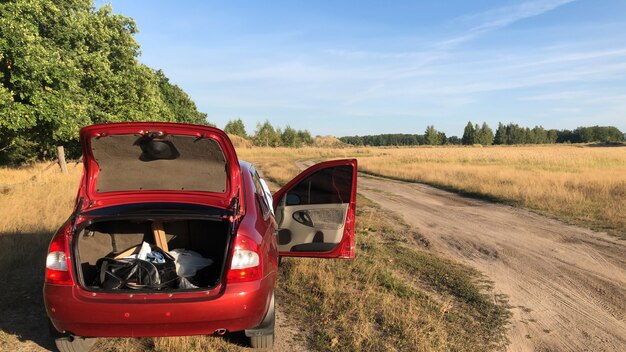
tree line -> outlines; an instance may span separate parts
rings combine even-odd
[[[506,125],[500,122],[495,133],[485,121],[480,126],[469,121],[461,138],[454,136],[446,137],[445,133],[439,131],[432,125],[427,126],[424,134],[387,134],[356,136],[347,136],[339,138],[342,142],[353,145],[388,146],[433,145],[492,145],[535,144],[570,143],[587,143],[594,142],[611,143],[624,141],[624,135],[617,127],[609,126],[578,127],[574,130],[561,130],[551,129],[547,130],[541,126],[536,126],[532,128],[519,126],[518,124],[510,123]]]
[[[277,147],[281,146],[290,147],[296,147],[311,146],[315,141],[308,130],[297,130],[287,125],[283,131],[280,127],[275,127],[267,120],[263,123],[258,123],[255,131],[253,135],[248,135],[246,131],[244,123],[241,119],[235,119],[228,122],[224,128],[224,132],[235,135],[251,140],[255,146]]]
[[[81,127],[95,123],[148,120],[153,121],[170,121],[206,124],[206,114],[199,112],[195,104],[181,88],[171,83],[162,71],[152,69],[138,62],[140,47],[134,37],[138,29],[133,19],[113,13],[110,5],[95,9],[92,0],[73,0],[59,1],[51,0],[11,1],[0,1],[0,164],[19,163],[48,157],[56,145],[65,145],[70,158],[79,156],[78,132]]]

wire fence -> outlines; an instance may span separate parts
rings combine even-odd
[[[6,194],[14,188],[25,184],[34,182],[45,173],[53,169],[53,165],[54,166],[62,167],[60,165],[59,159],[54,159],[43,169],[33,173],[30,177],[23,181],[10,184],[0,184],[0,194]],[[75,167],[82,162],[82,157],[77,160],[69,160],[68,163],[74,163],[74,167]]]

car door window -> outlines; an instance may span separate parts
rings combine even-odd
[[[352,167],[348,165],[341,166],[319,170],[305,179],[288,192],[286,196],[286,205],[324,204],[330,204],[334,203],[341,204],[349,201],[350,197],[352,177]]]
[[[256,199],[264,219],[265,221],[271,213],[273,215],[273,210],[271,206],[271,195],[269,195],[269,190],[260,177],[257,171],[252,172],[253,181],[255,188],[255,197]]]
[[[264,179],[260,178],[260,182],[262,190],[264,194],[264,197],[266,205],[269,209],[273,215],[274,211],[272,205],[272,195]]]

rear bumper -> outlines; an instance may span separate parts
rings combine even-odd
[[[229,284],[219,297],[209,297],[206,292],[180,293],[160,293],[138,294],[132,292],[120,294],[91,293],[77,286],[68,286],[44,285],[44,300],[47,313],[56,329],[78,336],[91,337],[146,337],[196,335],[206,335],[214,333],[218,329],[225,329],[229,331],[238,331],[254,327],[262,321],[268,309],[276,278],[268,277],[258,281],[243,283]]]

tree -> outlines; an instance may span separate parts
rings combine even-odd
[[[306,146],[310,146],[314,144],[314,140],[311,135],[309,131],[305,129],[306,130],[298,130],[297,133],[297,138],[299,142],[299,146],[305,145]]]
[[[156,76],[159,81],[159,88],[164,102],[170,115],[164,117],[168,120],[173,121],[207,125],[206,119],[207,114],[198,111],[195,103],[191,99],[188,94],[183,91],[180,87],[174,84],[170,83],[169,79],[165,76],[162,70],[155,71]]]
[[[438,134],[439,144],[443,145],[448,144],[448,140],[446,134],[443,132],[438,132]]]
[[[425,138],[427,142],[427,144],[432,145],[437,145],[441,144],[440,136],[438,132],[434,127],[433,125],[429,125],[426,130],[425,133]]]
[[[558,131],[555,129],[551,129],[547,131],[547,143],[553,144],[557,142],[558,136]]]
[[[526,142],[526,138],[525,129],[517,125],[518,124],[509,123],[509,125],[507,125],[507,136],[509,143],[507,144],[525,144]]]
[[[476,133],[475,142],[476,143],[483,145],[491,145],[493,142],[494,137],[492,129],[488,126],[486,122],[483,122],[482,127],[481,125],[480,129],[476,129],[479,133]]]
[[[499,145],[501,145],[508,144],[508,140],[505,125],[499,121],[498,126],[498,127],[495,134],[494,140],[494,144]]]
[[[610,127],[604,127],[608,129],[607,135],[607,139],[603,142],[620,142],[624,141],[624,139],[625,135],[617,128],[613,126],[608,126]]]
[[[447,138],[447,143],[451,145],[461,145],[462,143],[462,139],[457,136],[451,136]]]
[[[470,120],[464,129],[464,133],[462,137],[462,141],[463,145],[473,145],[475,142],[475,129]]]
[[[558,132],[557,141],[557,143],[575,143],[574,141],[575,137],[574,133],[570,130],[565,129]]]
[[[253,138],[254,144],[258,146],[275,147],[279,146],[281,143],[280,134],[277,134],[276,131],[269,121],[270,120],[266,120],[263,124],[259,123],[258,124]]]
[[[474,126],[474,133],[473,144],[481,144],[482,136],[482,131],[479,125],[476,123]]]
[[[180,88],[170,83],[163,74],[137,62],[139,46],[134,37],[138,27],[131,18],[113,14],[110,6],[106,5],[96,9],[90,0],[57,1],[52,0],[31,1],[0,1],[0,163],[18,163],[50,155],[57,144],[64,144],[70,157],[76,157],[80,150],[78,146],[78,132],[81,127],[93,123],[148,120],[155,121],[181,121],[205,124],[205,115],[197,111],[195,105]]]
[[[493,134],[493,130],[488,126],[486,122],[482,122],[484,123],[480,126],[477,124],[474,125],[474,136],[473,140],[474,144],[489,145],[493,144],[494,135]]]
[[[579,127],[573,132],[575,133],[579,136],[580,142],[585,143],[591,142],[595,140],[594,132],[592,128],[588,127]]]
[[[532,139],[531,143],[540,144],[544,144],[548,143],[548,135],[547,131],[542,127],[544,126],[535,126],[532,130],[533,141]]]
[[[66,57],[66,50],[55,30],[62,25],[69,25],[64,31],[60,31],[65,36],[74,36],[79,31],[74,21],[79,21],[85,16],[78,12],[74,19],[64,18],[69,9],[67,4],[61,3],[57,5],[50,1],[22,2],[0,2],[0,83],[0,145],[31,145],[34,149],[29,158],[41,155],[51,150],[52,145],[57,141],[77,136],[78,125],[86,122],[83,114],[88,108],[88,98],[80,88],[81,78],[75,73],[82,67],[75,57]],[[21,162],[19,155],[9,155],[17,150],[8,147],[2,159],[13,159]]]
[[[247,139],[247,135],[243,121],[239,118],[238,119],[229,121],[224,128],[225,133],[236,135]]]
[[[300,145],[300,140],[298,137],[298,132],[294,129],[290,127],[292,126],[287,125],[287,126],[281,135],[281,139],[283,143],[283,146],[288,147],[299,147]]]
[[[344,143],[354,145],[386,146],[397,145],[409,146],[414,145],[427,144],[424,135],[410,134],[382,134],[380,135],[350,136],[342,137],[338,138]]]

